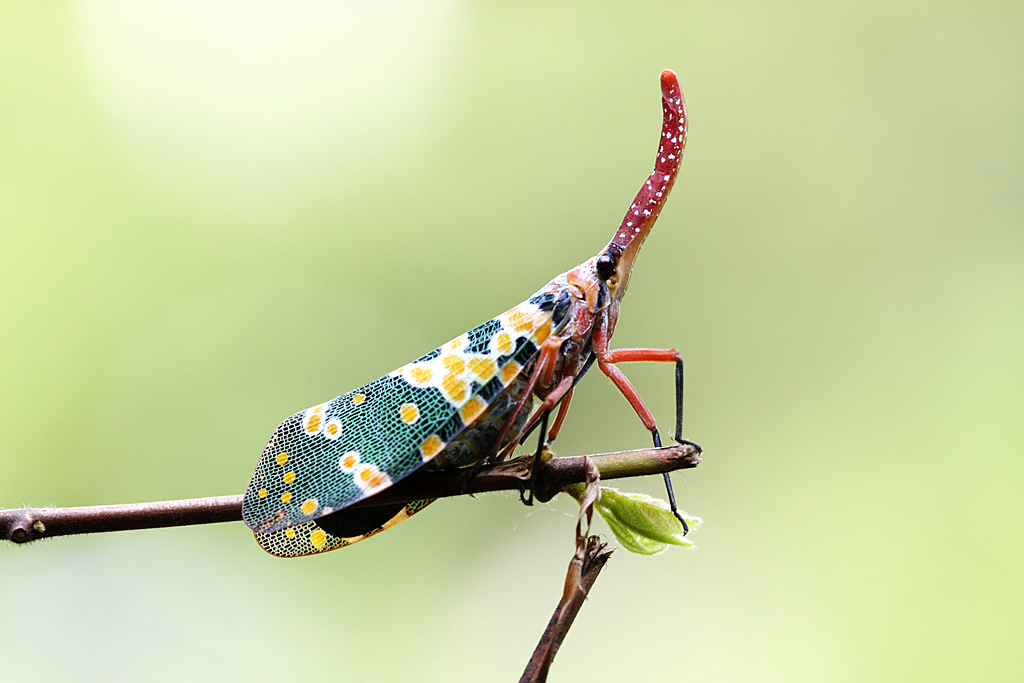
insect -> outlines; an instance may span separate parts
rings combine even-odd
[[[681,439],[683,363],[679,350],[642,348],[608,349],[634,262],[674,183],[685,145],[688,122],[677,76],[668,69],[661,74],[663,125],[654,170],[640,189],[610,243],[595,256],[549,282],[526,301],[377,380],[286,418],[275,430],[261,456],[244,497],[243,516],[262,548],[277,556],[292,557],[328,551],[357,542],[402,522],[433,501],[345,509],[353,503],[378,493],[416,470],[466,467],[504,458],[538,425],[549,441],[555,438],[566,415],[575,385],[595,363],[625,396],[660,448],[662,442],[653,416],[617,364],[632,361],[672,362],[676,365],[676,441]],[[672,510],[681,521],[667,472],[664,476]],[[546,431],[549,413],[558,408],[550,433]]]

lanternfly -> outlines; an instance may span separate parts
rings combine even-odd
[[[655,420],[617,364],[629,361],[655,361],[676,363],[676,441],[681,441],[682,399],[682,357],[676,349],[608,349],[637,254],[655,222],[675,180],[685,146],[687,130],[685,107],[676,75],[667,69],[661,75],[663,126],[654,170],[640,189],[610,243],[595,256],[549,282],[526,301],[377,380],[287,418],[275,430],[261,456],[244,498],[243,517],[263,549],[282,558],[312,554],[349,545],[392,527],[427,506],[431,501],[347,509],[354,503],[375,494],[420,468],[442,469],[464,467],[505,457],[533,427],[546,430],[548,414],[558,408],[547,441],[555,439],[567,412],[575,384],[595,363],[623,394],[652,435],[656,446],[662,445]],[[679,517],[666,473],[672,511]]]

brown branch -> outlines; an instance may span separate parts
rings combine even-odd
[[[586,547],[579,570],[579,581],[567,591],[553,613],[543,634],[520,679],[520,683],[542,683],[546,680],[549,668],[557,651],[602,569],[614,550],[596,536],[589,536],[586,540]],[[574,573],[572,564],[570,564],[570,576]],[[579,561],[574,557],[573,562]]]
[[[236,521],[241,520],[242,495],[159,502],[62,508],[32,508],[0,510],[0,539],[22,543],[55,536]],[[416,473],[371,498],[355,503],[353,508],[503,490],[524,490],[530,486],[530,467],[534,456],[529,455],[484,468],[466,485],[464,470]],[[597,466],[603,479],[655,474],[696,467],[700,461],[700,448],[690,444],[670,446],[589,456]],[[542,502],[550,500],[568,484],[584,481],[586,477],[585,456],[548,459],[539,472],[535,484],[535,497]]]
[[[600,496],[600,473],[592,458],[585,457],[586,483],[580,499],[580,507],[575,534],[575,552],[569,564],[563,588],[563,594],[532,655],[521,678],[519,683],[545,683],[553,659],[601,570],[613,552],[595,536],[589,535],[595,505]]]

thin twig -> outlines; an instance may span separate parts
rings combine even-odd
[[[55,536],[236,521],[241,520],[242,495],[159,502],[62,508],[32,508],[0,510],[0,539],[22,543]],[[415,473],[371,498],[356,503],[351,507],[364,507],[501,490],[523,490],[530,485],[530,467],[534,456],[524,456],[507,462],[485,467],[467,485],[464,471],[430,472]],[[655,474],[696,467],[700,461],[700,448],[690,444],[670,446],[589,456],[597,466],[603,479]],[[586,477],[585,456],[552,458],[544,464],[536,479],[535,496],[541,503],[550,500],[568,484],[584,481]]]
[[[601,571],[614,550],[596,536],[588,536],[587,542],[577,586],[568,598],[564,597],[554,611],[529,662],[521,678],[519,683],[543,683],[546,679],[549,668],[558,649]]]
[[[581,499],[575,534],[575,552],[569,564],[560,601],[546,627],[524,671],[519,683],[544,683],[556,653],[574,621],[598,575],[613,551],[596,536],[589,535],[595,504],[600,496],[600,478],[599,471],[592,458],[585,458],[586,484]]]

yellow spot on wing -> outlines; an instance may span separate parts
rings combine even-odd
[[[508,316],[508,322],[511,327],[518,331],[523,331],[527,329],[531,326],[531,321],[528,315],[524,311],[517,307],[509,311]]]
[[[305,428],[307,432],[312,433],[316,433],[319,431],[322,417],[318,413],[313,413],[308,420]]]
[[[468,426],[487,409],[487,405],[478,397],[474,396],[462,407],[460,412],[463,423]]]
[[[352,451],[348,451],[339,458],[339,467],[346,472],[352,472],[359,462],[359,456],[358,452]]]
[[[445,445],[437,435],[431,435],[422,443],[421,450],[425,459],[429,459],[434,457],[443,449]]]
[[[310,533],[310,542],[313,547],[318,549],[322,548],[326,545],[327,537],[326,533],[322,528],[317,528]]]
[[[295,482],[296,478],[296,473],[293,471],[289,471],[284,474],[282,478],[283,482],[289,485]]]
[[[544,342],[549,337],[551,329],[550,324],[545,321],[534,330],[534,340],[539,344]]]
[[[354,405],[359,405],[365,402],[366,398],[365,394],[358,393],[352,396],[351,403]]]
[[[490,379],[495,374],[496,366],[495,361],[489,358],[478,357],[474,358],[469,361],[469,372],[480,379],[481,383]]]
[[[517,375],[520,369],[520,365],[515,361],[511,360],[501,369],[501,378],[504,385],[507,385],[512,382]]]
[[[400,416],[401,420],[407,424],[411,425],[418,421],[420,414],[418,406],[413,403],[404,403],[399,409]]]
[[[442,381],[442,391],[452,402],[460,404],[466,399],[466,383],[453,374],[447,374]]]
[[[280,499],[282,503],[287,503],[291,501],[292,497],[292,493],[290,492],[286,492],[281,495]]]
[[[257,494],[259,498],[263,499],[264,497],[265,499],[268,494],[268,490],[264,488],[265,489],[260,489]]]
[[[355,482],[360,489],[367,495],[371,495],[380,489],[390,485],[391,481],[390,477],[374,465],[369,463],[365,463],[358,466],[355,472]]]
[[[500,354],[505,355],[511,352],[513,348],[510,336],[507,333],[503,332],[497,336],[496,341],[497,348]]]
[[[284,452],[280,452],[276,457],[276,461],[278,465],[284,465],[287,461],[289,457],[288,453]]]
[[[431,380],[433,373],[432,368],[424,366],[414,366],[409,372],[411,378],[414,384],[423,385],[427,383]]]
[[[318,502],[314,499],[308,499],[301,505],[301,510],[303,514],[308,515],[312,514],[318,506]]]
[[[448,370],[449,374],[461,374],[465,369],[465,362],[461,356],[451,354],[443,357],[442,362],[443,366]]]
[[[296,532],[294,528],[286,528],[284,531],[285,536],[289,539],[294,539],[296,534]]]

